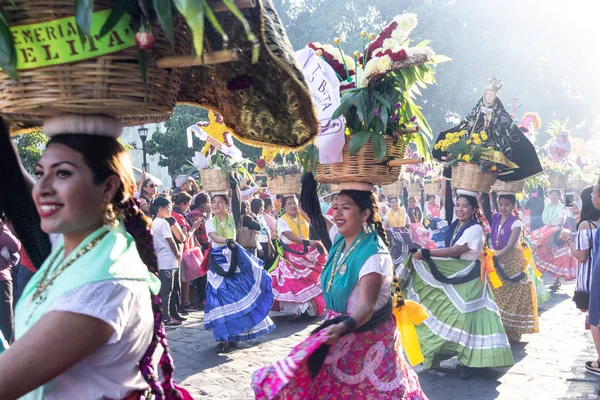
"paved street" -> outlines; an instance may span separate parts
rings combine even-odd
[[[460,380],[456,370],[456,359],[443,362],[441,371],[428,371],[419,366],[415,368],[418,372],[423,389],[431,400],[454,399],[517,399],[521,400],[538,399],[598,399],[597,393],[600,388],[600,378],[585,373],[584,362],[593,359],[593,345],[589,331],[584,331],[584,314],[575,308],[571,300],[574,284],[564,284],[551,300],[541,305],[540,333],[535,335],[524,335],[522,343],[514,345],[513,350],[516,364],[512,368],[483,370],[468,381]],[[252,372],[286,355],[292,347],[308,334],[317,321],[291,322],[287,316],[274,314],[273,319],[277,327],[272,333],[249,344],[241,344],[239,348],[225,355],[218,355],[215,350],[215,343],[211,333],[203,329],[201,312],[195,312],[182,326],[168,332],[168,337],[176,363],[176,379],[198,399],[221,399],[234,400],[253,399],[253,394],[249,384]]]

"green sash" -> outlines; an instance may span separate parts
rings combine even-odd
[[[61,273],[48,288],[33,303],[31,300],[42,276],[47,269],[51,269],[48,277],[52,276],[53,271],[63,259],[62,243],[48,258],[37,273],[33,276],[25,288],[15,310],[15,337],[18,341],[45,313],[52,303],[66,293],[74,289],[90,283],[112,280],[131,280],[147,282],[149,290],[154,294],[158,294],[160,287],[160,281],[156,276],[150,273],[138,254],[134,239],[126,231],[122,223],[118,227],[112,230],[93,248],[83,255]],[[107,231],[102,227],[91,234],[74,250],[73,254],[99,236]],[[25,399],[44,399],[44,386],[23,397]],[[51,259],[55,259],[54,265],[49,265]],[[57,258],[53,257],[57,252],[61,253]]]
[[[376,232],[371,232],[366,235],[354,249],[351,254],[344,262],[334,277],[332,285],[329,291],[327,290],[334,268],[338,269],[334,264],[335,255],[346,246],[346,241],[343,236],[339,235],[334,242],[323,270],[321,277],[321,282],[324,298],[328,309],[341,313],[346,313],[347,301],[353,289],[357,283],[360,272],[366,261],[372,256],[379,253],[385,254],[389,254],[387,247]],[[339,263],[344,257],[340,256],[337,261]]]

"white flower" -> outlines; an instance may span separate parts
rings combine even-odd
[[[195,152],[195,154],[193,158],[192,159],[192,164],[199,170],[206,169],[208,166],[208,159],[203,155],[199,152]]]
[[[398,45],[401,44],[407,39],[410,32],[399,28],[396,28],[392,33],[392,38]]]
[[[429,47],[424,47],[423,49],[429,60],[433,59],[434,56],[435,58],[435,51]]]
[[[383,42],[382,47],[384,50],[387,49],[392,49],[397,46],[397,42],[395,39],[391,38],[387,39],[386,38]]]
[[[388,72],[391,68],[392,62],[391,57],[387,55],[386,55],[380,58],[377,67],[377,72],[380,73],[384,73]]]
[[[417,26],[418,22],[417,15],[413,13],[407,13],[395,17],[394,19],[397,23],[399,28],[409,33]]]

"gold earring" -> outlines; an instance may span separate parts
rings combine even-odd
[[[103,215],[103,220],[105,229],[110,230],[111,230],[117,227],[118,225],[117,217],[114,211],[114,208],[112,203],[108,203],[106,207],[105,211]]]

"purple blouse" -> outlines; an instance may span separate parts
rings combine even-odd
[[[497,213],[492,217],[491,228],[491,240],[492,248],[497,251],[504,249],[507,246],[512,232],[511,227],[518,219],[516,216],[512,215],[501,225],[500,223],[501,219],[501,215]]]

